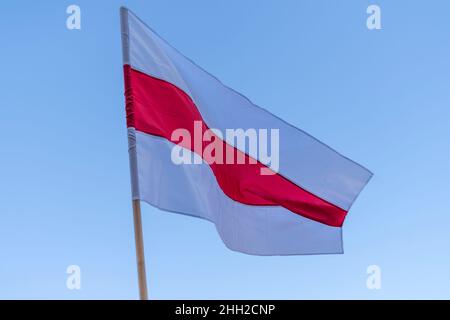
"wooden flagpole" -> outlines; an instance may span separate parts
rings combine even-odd
[[[140,300],[148,300],[147,286],[145,266],[144,246],[143,241],[142,222],[141,215],[140,200],[132,200],[135,238],[136,253],[137,263],[138,276],[139,290]]]
[[[144,249],[143,238],[140,200],[134,199],[132,201],[135,241],[137,265],[139,290],[139,295],[141,300],[147,300],[148,298],[146,277]],[[128,64],[130,60],[129,53],[129,37],[128,14],[128,9],[124,7],[120,7],[120,13],[121,31],[123,60],[124,64]],[[135,138],[134,133],[130,134],[130,131],[128,135],[130,162],[132,191],[133,195],[137,189],[138,184],[136,155],[135,144]]]

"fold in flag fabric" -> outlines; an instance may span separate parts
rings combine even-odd
[[[232,250],[259,255],[316,254],[343,253],[341,226],[351,206],[372,175],[367,169],[350,160],[311,136],[252,103],[249,99],[229,88],[177,51],[126,8],[121,8],[121,22],[127,122],[133,199],[144,201],[160,209],[202,218],[213,222],[225,245]],[[266,139],[266,148],[277,151],[279,163],[276,167],[261,153],[262,143],[256,149],[223,136],[230,128],[247,133],[254,129],[269,132],[279,140]],[[193,161],[173,161],[174,151],[183,155],[181,159],[193,159]],[[211,145],[215,146],[214,152],[205,152]],[[181,129],[182,136],[173,135]]]

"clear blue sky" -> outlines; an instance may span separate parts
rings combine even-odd
[[[292,299],[315,298],[450,298],[450,211],[448,201],[450,197],[450,50],[448,17],[450,5],[449,1],[237,1],[173,1],[3,1],[0,16],[1,60],[0,161],[0,298],[87,299],[95,298],[134,299],[137,293],[121,59],[119,5],[126,5],[182,52],[224,82],[275,114],[308,132],[371,170],[375,175],[352,208],[344,227],[345,255],[270,257],[250,256],[230,251],[223,245],[212,224],[202,220],[158,211],[146,204],[142,206],[150,298],[281,298]],[[382,11],[382,30],[369,31],[366,27],[366,7],[371,4],[379,4]],[[366,285],[366,267],[372,264],[380,265],[382,272],[382,290],[367,290]],[[80,5],[82,14],[81,30],[66,30],[66,7],[71,4]],[[67,290],[66,285],[66,267],[72,264],[81,266],[81,290]]]

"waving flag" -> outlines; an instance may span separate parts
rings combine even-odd
[[[223,84],[172,47],[127,9],[121,8],[121,19],[127,122],[133,199],[144,201],[163,210],[180,213],[206,219],[214,223],[223,241],[230,249],[251,254],[265,255],[342,253],[341,227],[349,209],[372,175],[368,170],[338,153],[326,145],[254,104],[250,100]],[[247,134],[256,128],[264,133],[274,129],[273,134],[279,140],[270,140],[265,147],[278,151],[279,165],[263,158],[260,144],[257,149],[224,137],[228,129],[238,129]],[[181,159],[193,161],[174,161],[174,154],[182,154]],[[205,152],[212,142],[216,148],[215,152]],[[194,137],[209,137],[199,142]]]

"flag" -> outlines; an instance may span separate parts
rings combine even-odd
[[[176,50],[128,9],[121,7],[121,22],[126,108],[133,199],[146,202],[162,210],[189,215],[213,222],[225,245],[232,250],[258,255],[276,255],[342,253],[342,225],[349,209],[372,175],[367,169],[343,156],[328,146],[256,105],[239,93],[228,87]]]

